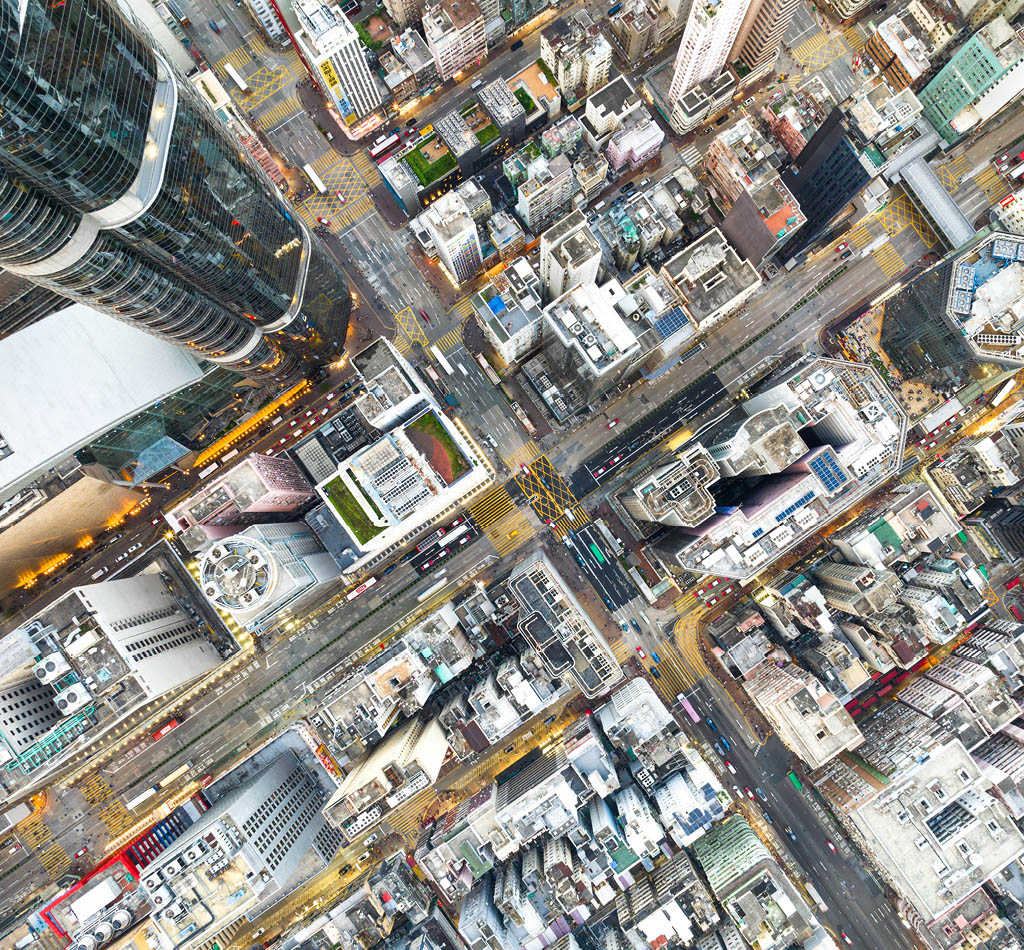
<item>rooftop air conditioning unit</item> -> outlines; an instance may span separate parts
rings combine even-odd
[[[39,682],[45,684],[51,683],[70,671],[70,667],[64,655],[60,653],[54,653],[43,657],[36,665],[33,672]]]
[[[88,689],[82,684],[76,684],[58,693],[55,699],[55,703],[62,714],[66,716],[71,715],[85,707],[92,701],[92,696]]]
[[[148,875],[142,879],[143,886],[148,890],[152,892],[159,888],[162,882],[162,876],[159,871],[157,871]]]

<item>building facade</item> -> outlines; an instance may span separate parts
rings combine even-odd
[[[486,58],[487,50],[486,21],[477,0],[443,0],[439,4],[430,7],[423,13],[423,30],[426,41],[434,57],[438,75],[442,82],[449,79],[462,70],[480,63]]]

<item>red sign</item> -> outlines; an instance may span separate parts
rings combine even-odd
[[[1015,194],[1009,194],[1004,197],[999,203],[1000,207],[1006,207],[1010,204],[1014,202],[1015,198]]]

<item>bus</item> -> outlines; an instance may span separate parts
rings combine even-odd
[[[417,602],[421,603],[446,586],[449,582],[445,572],[441,572],[437,581],[422,592],[417,597]]]
[[[152,738],[154,742],[158,741],[164,737],[180,725],[184,717],[171,719],[153,734]]]
[[[167,787],[189,772],[193,765],[193,761],[188,761],[159,780],[158,787],[162,789]]]
[[[229,62],[224,62],[225,70],[241,91],[246,94],[250,92],[250,88],[247,82],[233,65]]]
[[[991,407],[994,408],[998,406],[1008,398],[1017,383],[1013,378],[1005,381],[991,401]]]
[[[483,80],[479,79],[471,83],[471,90],[475,90],[479,88],[483,85]]]
[[[303,171],[307,177],[320,194],[326,194],[327,190],[325,185],[316,173],[311,164],[306,163],[303,167]]]
[[[606,559],[596,543],[591,542],[588,546],[590,550],[600,565],[606,564]]]
[[[1010,581],[1004,585],[1005,590],[1009,591],[1013,589],[1020,584],[1021,580],[1021,576],[1017,576]]]
[[[201,470],[198,474],[198,478],[201,480],[206,478],[219,468],[219,463],[215,462]]]
[[[500,385],[500,379],[485,357],[481,354],[477,354],[477,361],[488,380],[495,386]]]
[[[512,401],[509,405],[520,423],[528,434],[532,436],[536,433],[536,429],[533,423],[522,409],[517,402]]]
[[[681,363],[686,361],[704,349],[707,345],[707,341],[701,341],[700,343],[686,351],[680,359],[679,362]]]
[[[1015,619],[1019,622],[1024,622],[1024,616],[1018,607],[1012,604],[1008,606],[1008,609]]]
[[[693,723],[700,723],[701,719],[700,718],[687,698],[682,692],[677,697],[678,701],[687,715]]]
[[[176,0],[162,0],[163,4],[167,9],[179,22],[181,26],[186,27],[190,26],[191,20],[183,11]]]
[[[828,907],[812,884],[809,882],[805,885],[808,894],[822,912],[827,912]]]
[[[454,371],[452,366],[441,351],[437,346],[432,346],[429,348],[434,359],[444,371],[449,376],[453,375]]]
[[[622,7],[622,3],[616,3],[608,9],[607,15],[610,17],[614,16],[620,11]]]
[[[364,582],[346,594],[346,600],[350,602],[377,583],[377,578],[374,576],[369,578]]]
[[[221,457],[220,461],[222,464],[227,461],[235,457],[239,454],[239,449],[236,448],[230,451]]]
[[[1024,162],[1021,162],[1008,172],[1009,177],[1013,179],[1017,179],[1024,175]]]
[[[369,150],[369,154],[371,158],[378,162],[396,146],[400,141],[399,133],[395,132],[389,135],[379,138]]]
[[[787,774],[787,777],[796,790],[802,790],[803,786],[801,781],[794,771],[790,770]]]
[[[152,786],[140,794],[134,797],[125,799],[125,807],[130,810],[136,809],[154,795],[156,794],[157,786]]]

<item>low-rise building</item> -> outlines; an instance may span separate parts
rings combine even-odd
[[[488,237],[502,261],[507,262],[517,257],[522,251],[525,245],[525,233],[516,219],[506,212],[498,210],[487,221]]]
[[[626,117],[639,111],[646,111],[642,97],[637,94],[627,78],[623,76],[618,76],[604,87],[587,98],[581,123],[588,145],[596,151],[602,150],[612,134],[620,128]]]
[[[630,114],[610,137],[605,148],[605,153],[611,172],[618,173],[626,166],[634,170],[642,166],[659,154],[666,134],[646,109],[642,109]]]

